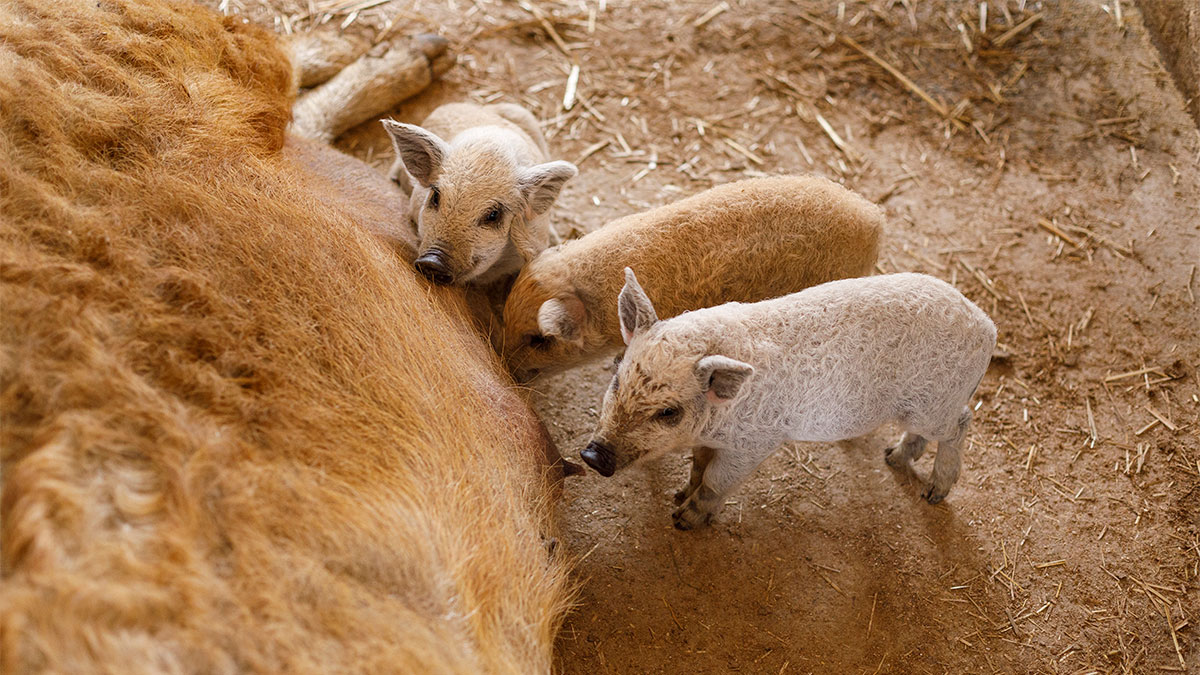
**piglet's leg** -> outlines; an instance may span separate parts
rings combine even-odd
[[[960,453],[962,444],[965,439],[972,416],[972,412],[969,407],[963,409],[959,416],[951,437],[938,440],[935,460],[929,487],[922,496],[931,504],[936,504],[944,499],[959,476],[961,461]]]
[[[447,40],[439,36],[423,34],[405,43],[381,43],[322,84],[299,96],[293,107],[293,132],[303,137],[328,143],[352,127],[391,110],[402,101],[419,93],[449,68],[456,61]]]
[[[897,444],[885,450],[885,460],[889,466],[899,469],[907,467],[920,458],[926,448],[927,438],[911,432],[905,432]]]
[[[712,449],[712,456],[705,469],[699,485],[677,510],[672,515],[675,527],[684,531],[706,525],[712,517],[720,511],[727,495],[749,476],[766,457],[773,453],[774,447],[732,450],[724,449]]]
[[[676,505],[681,505],[686,499],[692,495],[699,486],[704,473],[715,452],[712,448],[702,446],[694,448],[693,453],[690,477],[686,486],[674,495],[674,501]]]

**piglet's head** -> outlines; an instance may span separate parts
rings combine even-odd
[[[501,258],[510,243],[527,262],[548,245],[545,234],[534,234],[528,224],[551,208],[565,182],[577,174],[576,166],[566,161],[554,161],[527,167],[522,160],[522,142],[513,131],[497,127],[478,127],[460,133],[451,144],[422,127],[386,120],[382,121],[415,184],[411,199],[422,201],[417,226],[420,242],[415,267],[426,277],[438,284],[464,284],[484,275]]]
[[[631,270],[626,268],[626,281],[618,300],[618,311],[623,339],[627,347],[604,398],[597,427],[589,444],[580,454],[583,461],[606,477],[648,455],[695,446],[702,426],[716,406],[728,405],[755,370],[748,364],[725,356],[705,354],[705,345],[679,334],[666,322],[659,321],[652,304]]]
[[[507,296],[503,312],[503,337],[501,351],[505,362],[518,381],[527,381],[538,375],[553,372],[582,361],[590,354],[604,346],[605,337],[593,323],[592,317],[558,261],[560,255],[557,247],[544,251],[521,271]]]

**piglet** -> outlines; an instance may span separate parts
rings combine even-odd
[[[988,366],[996,339],[996,328],[987,315],[952,286],[931,276],[907,273],[832,281],[794,294],[755,303],[731,303],[683,314],[663,322],[629,268],[617,303],[622,335],[627,348],[605,395],[594,437],[580,456],[605,477],[645,456],[665,451],[693,448],[692,472],[687,486],[676,495],[675,527],[685,530],[708,523],[730,493],[763,461],[787,441],[831,442],[862,436],[891,421],[899,422],[905,433],[886,453],[886,462],[896,468],[912,464],[931,440],[937,442],[937,455],[925,499],[936,504],[946,496],[960,473],[960,450],[973,414],[968,404]]]
[[[616,220],[581,238],[544,251],[520,272],[504,304],[501,352],[519,381],[556,371],[619,349],[621,342],[615,303],[624,280],[622,270],[629,265],[650,276],[647,291],[664,317],[731,301],[752,302],[791,293],[832,280],[872,273],[885,218],[882,209],[849,189],[818,176],[779,176],[743,180],[715,187],[679,201]]]
[[[383,124],[393,140],[398,158],[391,175],[409,192],[412,215],[421,242],[414,266],[434,283],[487,286],[515,275],[529,261],[555,241],[547,214],[566,181],[578,174],[575,165],[565,161],[549,161],[549,152],[537,121],[529,112],[514,104],[479,105],[468,103],[451,103],[436,108],[419,127],[384,119]]]

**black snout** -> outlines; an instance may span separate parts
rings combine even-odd
[[[414,265],[418,271],[434,283],[441,285],[450,285],[454,279],[446,260],[443,252],[437,249],[431,249],[414,261]]]
[[[580,454],[583,461],[589,466],[605,477],[611,477],[615,471],[615,457],[611,449],[601,443],[596,441],[591,441],[587,446]]]

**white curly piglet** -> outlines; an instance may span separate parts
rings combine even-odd
[[[833,281],[790,295],[755,303],[728,303],[660,321],[631,269],[626,269],[626,283],[618,299],[618,313],[627,350],[605,395],[597,429],[581,458],[605,477],[649,454],[692,447],[694,464],[688,485],[676,495],[675,525],[682,530],[705,524],[720,509],[727,495],[786,441],[832,442],[861,436],[893,420],[906,430],[897,445],[887,450],[886,461],[895,468],[910,464],[922,454],[929,440],[939,444],[926,500],[934,504],[944,499],[959,475],[961,447],[972,415],[968,404],[988,366],[996,339],[995,325],[983,311],[947,283],[930,276],[904,273]]]

